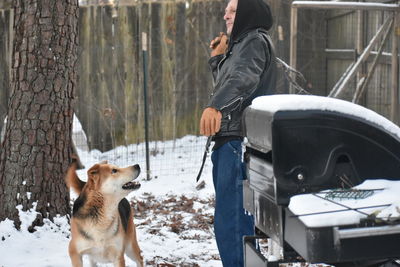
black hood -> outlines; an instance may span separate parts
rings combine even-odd
[[[238,0],[238,3],[236,11],[235,19],[233,27],[230,38],[233,40],[235,40],[242,34],[254,29],[258,28],[262,28],[268,30],[272,27],[273,23],[272,15],[269,6],[262,0]]]

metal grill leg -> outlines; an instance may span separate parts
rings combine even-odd
[[[270,262],[258,251],[254,245],[254,241],[258,239],[264,239],[267,237],[263,236],[244,236],[243,240],[244,248],[244,259],[245,267],[279,267],[279,263],[278,261]]]

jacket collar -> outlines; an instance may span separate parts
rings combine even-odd
[[[239,43],[245,38],[249,35],[251,34],[260,33],[268,34],[268,31],[262,28],[256,28],[258,29],[254,29],[244,32],[241,34],[232,42],[232,38],[229,39],[229,45],[227,51],[227,52],[231,52],[230,51],[235,44]]]

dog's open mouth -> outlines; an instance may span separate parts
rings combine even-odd
[[[136,190],[140,188],[141,184],[139,182],[135,182],[131,181],[132,182],[129,182],[123,185],[122,188],[126,190]]]

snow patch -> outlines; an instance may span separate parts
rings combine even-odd
[[[400,203],[399,199],[400,189],[400,181],[393,181],[382,179],[370,180],[366,180],[361,184],[352,188],[362,190],[375,190],[371,196],[361,199],[333,199],[337,204],[327,200],[322,199],[312,194],[304,194],[293,196],[290,200],[289,209],[308,227],[323,227],[358,224],[368,216],[364,214],[374,215],[383,220],[389,220],[400,219]],[[322,193],[328,193],[332,190],[326,190]],[[352,210],[357,208],[363,208],[358,211]],[[327,194],[318,194],[319,196],[323,197]],[[344,206],[351,208],[347,210]],[[364,208],[366,207],[373,207],[371,208]],[[307,214],[314,214],[312,215],[305,215]]]

